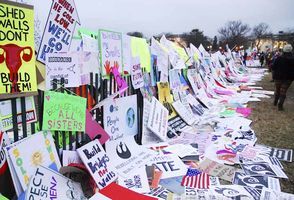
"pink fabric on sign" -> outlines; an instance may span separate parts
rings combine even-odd
[[[97,138],[101,144],[103,144],[110,138],[107,132],[101,127],[99,123],[94,120],[92,120],[92,116],[90,112],[87,109],[86,114],[86,134],[93,140],[96,136],[100,135],[100,137],[97,137]]]
[[[245,117],[251,116],[250,115],[252,111],[252,109],[250,108],[238,108],[237,107],[236,112],[241,114]]]
[[[128,86],[126,82],[121,76],[118,70],[118,68],[114,67],[112,67],[112,72],[113,74],[118,87],[121,94],[128,88]]]

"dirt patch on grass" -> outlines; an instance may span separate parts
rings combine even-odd
[[[283,148],[294,149],[294,86],[294,82],[289,89],[287,94],[287,98],[284,105],[285,111],[278,111],[277,107],[273,106],[273,96],[269,99],[262,98],[262,102],[253,102],[249,103],[249,107],[253,108],[253,111],[250,118],[253,122],[251,126],[255,132],[258,138],[257,143],[266,145],[274,147]],[[289,179],[280,179],[282,192],[294,193],[294,162],[290,163],[282,162]],[[256,85],[263,87],[263,89],[268,90],[274,91],[274,83],[270,82],[271,78],[271,74],[265,76],[263,80]]]

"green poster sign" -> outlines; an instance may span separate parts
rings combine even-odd
[[[67,131],[80,131],[85,132],[86,108],[86,99],[78,96],[69,95],[64,93],[60,93],[51,91],[46,91],[44,97],[44,103],[43,126],[43,130]]]

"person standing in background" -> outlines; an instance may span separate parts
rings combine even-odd
[[[278,105],[278,110],[280,111],[284,110],[283,105],[286,98],[286,95],[287,91],[291,84],[294,79],[294,58],[292,53],[293,47],[289,44],[288,44],[284,46],[283,50],[283,54],[275,59],[273,64],[272,67],[273,74],[273,78],[275,82],[275,89],[274,106]]]

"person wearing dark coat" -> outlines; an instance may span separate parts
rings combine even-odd
[[[289,44],[284,46],[283,50],[283,54],[281,56],[277,57],[273,64],[272,68],[273,72],[273,78],[275,82],[275,89],[274,106],[278,105],[278,110],[280,111],[284,110],[283,105],[286,98],[286,95],[287,91],[294,79],[294,58],[292,53],[293,47]]]

